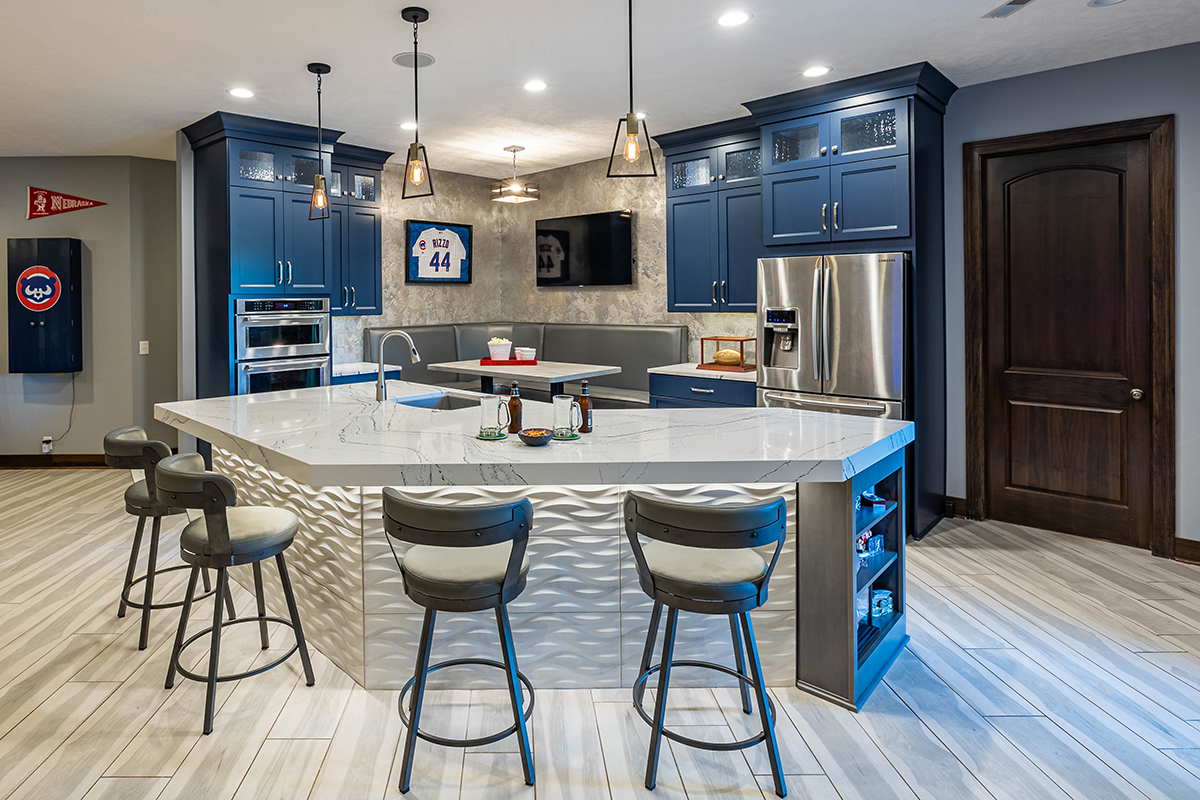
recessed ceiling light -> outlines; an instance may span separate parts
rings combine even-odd
[[[417,123],[411,121],[407,121],[400,124],[400,128],[407,131],[416,130],[417,128]]]
[[[741,25],[745,23],[751,18],[751,14],[747,12],[739,10],[733,10],[725,13],[718,18],[718,24],[727,27],[732,27]]]
[[[244,87],[237,87],[228,90],[229,94],[237,98],[246,99],[254,97],[254,92]]]
[[[1115,5],[1125,1],[1123,0],[1089,0],[1087,5],[1090,7],[1105,7]]]
[[[392,57],[392,61],[395,65],[406,68],[413,68],[414,64],[414,58],[418,68],[425,68],[430,66],[435,63],[436,59],[430,54],[422,52],[418,52],[415,57],[413,51],[407,51],[396,54]]]
[[[803,76],[811,78],[820,77],[826,75],[831,71],[831,67],[827,66],[811,66],[803,71]]]
[[[544,81],[535,79],[536,80],[531,80],[524,84],[524,89],[533,92],[539,92],[546,89],[547,85]]]

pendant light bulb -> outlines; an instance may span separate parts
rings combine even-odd
[[[313,209],[320,210],[327,208],[329,202],[325,176],[319,174],[314,177],[314,186],[311,204]]]
[[[410,145],[408,160],[408,181],[414,185],[419,185],[423,184],[426,178],[426,168],[421,158],[420,147],[419,143],[415,142]]]
[[[640,147],[638,139],[639,135],[639,125],[636,114],[631,113],[626,116],[626,135],[623,150],[623,156],[625,160],[631,163],[636,162],[640,156]]]

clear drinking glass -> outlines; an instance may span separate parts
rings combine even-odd
[[[579,427],[582,423],[582,415],[579,404],[570,395],[557,395],[553,397],[554,419],[554,438],[573,438],[577,433]]]
[[[504,432],[510,421],[508,408],[506,402],[501,401],[505,399],[498,395],[489,395],[481,399],[480,405],[481,409],[481,420],[479,436],[485,438],[499,438]]]

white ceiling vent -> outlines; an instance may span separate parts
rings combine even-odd
[[[1010,1],[984,15],[985,20],[989,18],[994,19],[1006,18],[1035,0],[1010,0]]]

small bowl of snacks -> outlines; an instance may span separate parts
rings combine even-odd
[[[503,338],[491,338],[488,343],[489,352],[491,360],[509,360],[512,347],[511,341]]]
[[[553,430],[548,428],[527,428],[519,431],[518,436],[526,445],[535,447],[547,445],[553,439]]]

